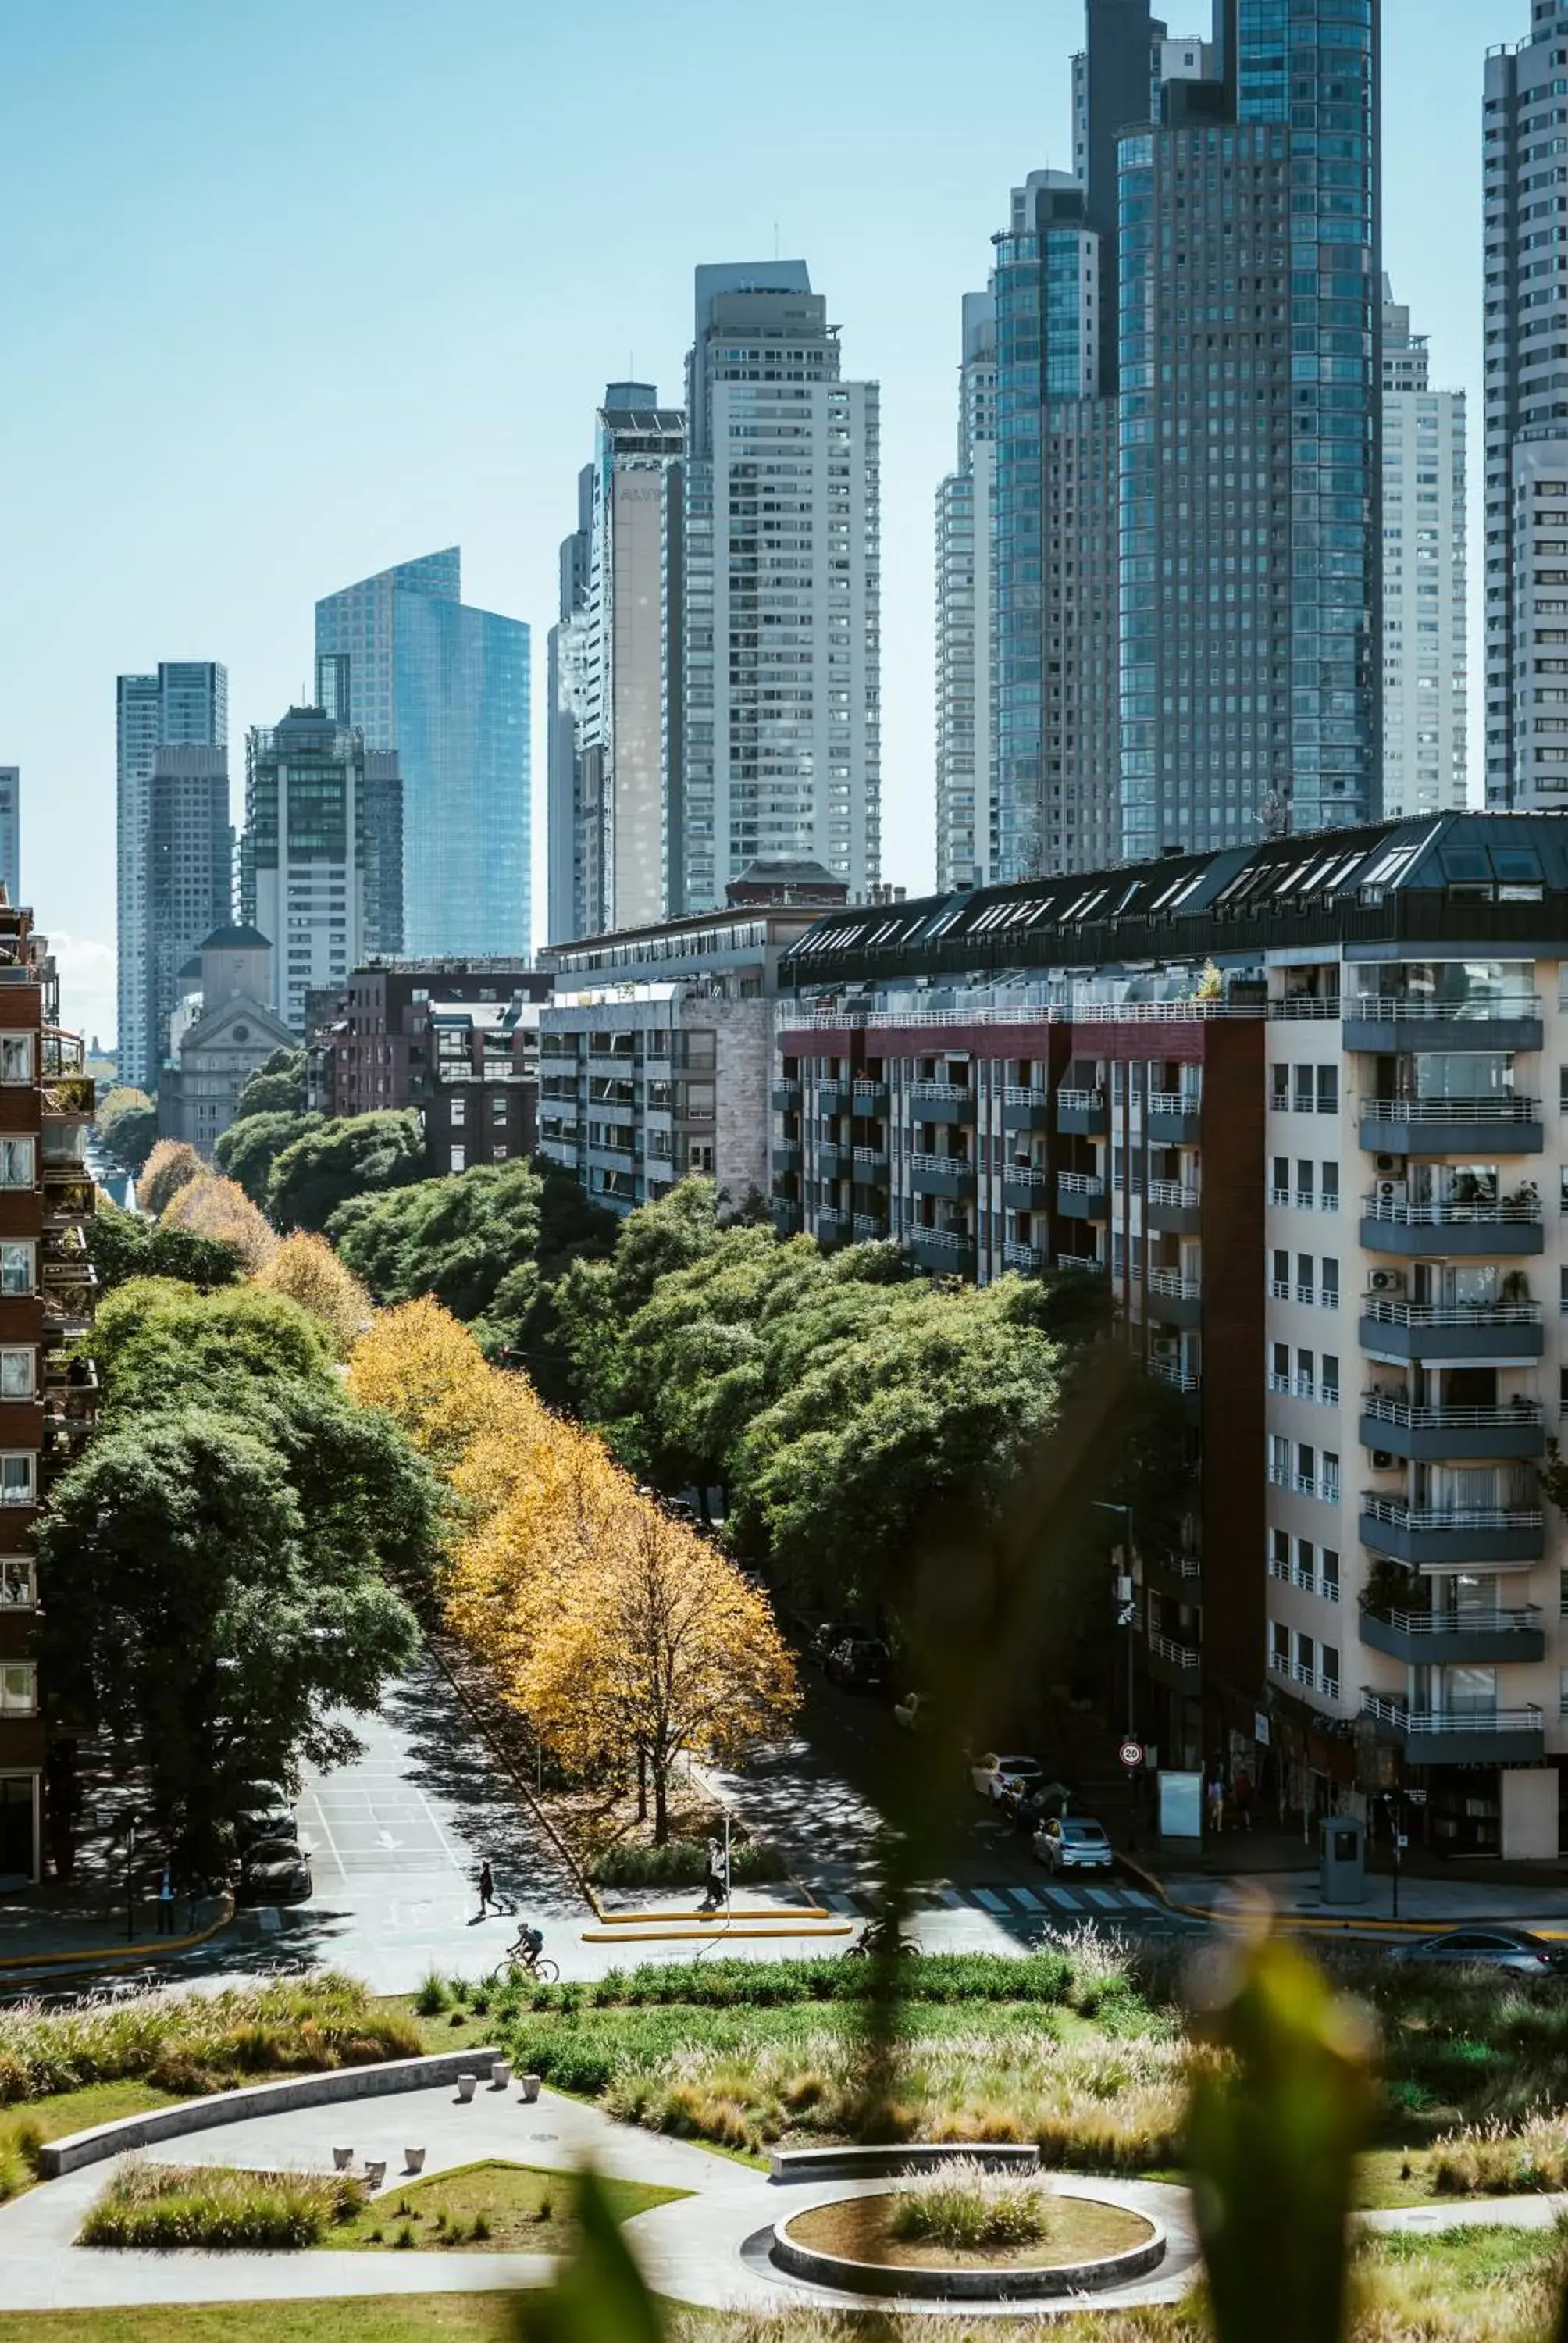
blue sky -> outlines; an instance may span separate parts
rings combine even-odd
[[[886,875],[917,889],[931,878],[931,493],[951,458],[960,295],[980,282],[1015,180],[1068,159],[1068,60],[1081,34],[1080,0],[1000,0],[968,12],[931,0],[793,0],[788,10],[687,0],[547,8],[525,0],[5,0],[0,11],[0,313],[5,366],[0,470],[0,760],[24,766],[25,891],[59,938],[75,1018],[111,1030],[114,921],[114,675],[165,658],[220,657],[229,664],[236,820],[244,727],[274,720],[308,677],[315,597],[400,558],[460,541],[467,597],[533,623],[538,701],[557,564],[603,383],[632,367],[678,398],[698,260],[802,253],[843,329],[846,371],[882,382]],[[1480,479],[1480,84],[1484,49],[1526,31],[1527,0],[1384,0],[1385,257],[1433,346],[1437,377],[1472,391],[1473,480]],[[1171,16],[1177,33],[1207,22],[1205,0]]]

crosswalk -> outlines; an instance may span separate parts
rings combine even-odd
[[[1128,1918],[1161,1912],[1159,1899],[1143,1888],[1124,1885],[1073,1885],[1049,1880],[1033,1888],[1006,1884],[960,1886],[949,1882],[926,1883],[914,1890],[910,1899],[912,1914],[976,1910],[998,1919],[1075,1917],[1084,1919],[1120,1914]],[[821,1892],[820,1902],[839,1916],[859,1918],[870,1917],[879,1902],[873,1890]]]

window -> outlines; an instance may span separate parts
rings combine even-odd
[[[1299,1538],[1296,1542],[1296,1583],[1310,1593],[1314,1584],[1314,1549],[1311,1541]]]
[[[505,1124],[508,1114],[508,1100],[504,1094],[493,1096],[491,1102],[492,1123]]]
[[[1313,1110],[1314,1070],[1312,1066],[1299,1065],[1293,1069],[1294,1080],[1293,1107],[1296,1111],[1310,1113]]]
[[[1319,1065],[1316,1070],[1316,1105],[1318,1113],[1338,1113],[1338,1068],[1336,1064]]]
[[[1271,1364],[1270,1377],[1271,1390],[1288,1393],[1291,1388],[1289,1345],[1282,1343],[1274,1343],[1271,1348]]]
[[[36,1667],[33,1662],[0,1662],[0,1715],[35,1715],[37,1709]]]
[[[450,1124],[453,1129],[462,1129],[466,1123],[467,1100],[460,1096],[455,1096],[450,1102]]]
[[[1289,1104],[1289,1089],[1290,1069],[1282,1063],[1271,1066],[1271,1104],[1274,1110],[1285,1110]],[[1564,1103],[1568,1106],[1568,1070],[1564,1070]]]
[[[17,1190],[33,1188],[35,1181],[35,1143],[32,1138],[0,1138],[0,1189]]]
[[[1299,1493],[1309,1495],[1316,1494],[1316,1450],[1309,1443],[1298,1443],[1296,1448],[1295,1485]]]
[[[1310,1348],[1301,1347],[1296,1352],[1295,1395],[1310,1400],[1315,1395],[1315,1366],[1313,1352]]]
[[[0,1348],[0,1400],[25,1400],[34,1397],[35,1385],[35,1353],[32,1348]]]
[[[1340,1265],[1336,1257],[1323,1257],[1322,1264],[1321,1297],[1323,1307],[1338,1309],[1340,1297]]]
[[[0,1557],[0,1610],[31,1610],[36,1606],[35,1564],[30,1558]]]
[[[0,1037],[0,1084],[30,1086],[33,1080],[33,1040],[31,1034],[6,1034]]]
[[[1314,1299],[1314,1257],[1309,1253],[1303,1252],[1297,1255],[1296,1297],[1298,1302],[1312,1305]]]
[[[1321,1167],[1321,1208],[1326,1212],[1338,1211],[1340,1196],[1340,1167],[1336,1161],[1323,1161]]]
[[[1341,1493],[1340,1459],[1337,1455],[1324,1451],[1322,1457],[1322,1474],[1319,1492],[1326,1501],[1338,1503]]]
[[[1337,1404],[1340,1398],[1340,1363],[1336,1354],[1323,1354],[1322,1363],[1321,1395],[1325,1404]]]
[[[1291,1292],[1290,1270],[1290,1257],[1287,1250],[1276,1249],[1272,1255],[1271,1292],[1274,1299],[1289,1299]]]
[[[1324,1643],[1321,1647],[1321,1688],[1327,1694],[1337,1697],[1340,1691],[1340,1656],[1338,1649]]]
[[[25,1241],[0,1242],[0,1295],[29,1295],[35,1290],[35,1245]]]
[[[1277,1205],[1287,1205],[1291,1202],[1290,1160],[1282,1156],[1274,1158],[1271,1186],[1271,1202]],[[1565,1192],[1568,1192],[1568,1168],[1564,1172]]]
[[[1269,1480],[1276,1485],[1288,1486],[1290,1483],[1290,1445],[1288,1441],[1281,1435],[1269,1435]]]
[[[450,1150],[449,1163],[451,1172],[457,1174],[462,1173],[466,1168],[466,1148],[460,1145],[453,1145]]]
[[[35,1458],[31,1453],[0,1454],[0,1505],[27,1506],[35,1503]]]
[[[1340,1557],[1337,1550],[1322,1549],[1320,1562],[1320,1593],[1327,1599],[1337,1602],[1340,1596]]]
[[[1296,1203],[1303,1210],[1312,1210],[1314,1202],[1314,1166],[1311,1160],[1300,1159],[1296,1167]]]
[[[1280,1622],[1270,1622],[1270,1665],[1283,1673],[1289,1674],[1289,1629]]]
[[[1288,1580],[1290,1574],[1290,1538],[1283,1531],[1275,1530],[1271,1533],[1269,1563],[1270,1574],[1282,1580]]]

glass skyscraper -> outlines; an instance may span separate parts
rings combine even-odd
[[[316,649],[337,694],[347,689],[347,703],[329,711],[361,729],[368,751],[397,751],[401,779],[403,949],[419,957],[475,953],[526,956],[530,949],[530,856],[529,630],[525,623],[466,605],[460,600],[460,551],[453,547],[378,574],[320,600],[316,609]]]
[[[149,1020],[149,838],[151,779],[159,749],[185,744],[224,749],[227,739],[227,673],[223,664],[207,661],[162,662],[155,672],[120,675],[116,684],[117,930],[118,1061],[121,1082],[150,1090],[156,1081],[162,1044]]]

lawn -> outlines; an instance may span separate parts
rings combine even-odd
[[[381,2195],[351,2221],[335,2227],[322,2240],[330,2247],[364,2249],[424,2248],[561,2253],[569,2249],[576,2232],[569,2217],[571,2177],[561,2172],[489,2160],[458,2167]],[[631,2181],[607,2179],[601,2183],[603,2196],[615,2218],[623,2221],[689,2193]]]
[[[6,2109],[0,2107],[0,2202],[32,2185],[35,2177],[29,2153],[32,2144],[50,2140],[176,2102],[178,2095],[138,2080],[130,2078],[90,2085]]]

